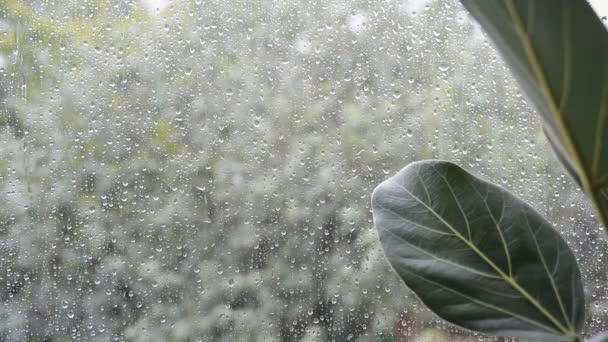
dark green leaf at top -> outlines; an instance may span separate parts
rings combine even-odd
[[[596,208],[603,225],[608,228],[608,32],[586,0],[461,0],[464,6],[474,16],[491,38],[523,88],[525,93],[536,106],[543,120],[546,135],[560,159],[589,196]]]
[[[373,218],[387,259],[408,287],[437,315],[450,322],[469,329],[491,334],[549,341],[571,341],[577,339],[584,320],[584,294],[579,270],[575,258],[566,243],[547,221],[526,203],[501,187],[475,177],[456,165],[448,162],[430,160],[411,164],[378,186],[372,196]]]

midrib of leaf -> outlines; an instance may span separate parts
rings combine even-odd
[[[570,330],[566,328],[542,305],[533,297],[514,279],[505,273],[484,253],[475,246],[472,242],[468,240],[456,229],[431,207],[425,203],[403,186],[394,181],[391,182],[406,192],[410,196],[428,210],[449,229],[494,270],[506,282],[525,297],[535,308],[557,327],[561,332],[563,334],[575,340],[578,338],[575,331]]]
[[[607,214],[602,209],[599,197],[598,190],[594,185],[589,174],[590,170],[587,170],[582,162],[580,154],[574,142],[570,131],[565,123],[564,116],[560,108],[566,105],[563,102],[559,108],[550,89],[547,79],[533,47],[530,38],[525,29],[520,16],[514,4],[513,0],[505,0],[505,5],[510,16],[518,38],[524,49],[529,63],[532,69],[534,76],[547,103],[559,130],[560,134],[564,141],[566,149],[580,178],[583,189],[590,195],[593,204],[598,214],[600,222],[608,232],[608,219]]]

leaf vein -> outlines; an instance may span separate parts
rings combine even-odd
[[[402,270],[407,273],[413,276],[421,279],[426,282],[462,297],[473,303],[480,305],[493,310],[500,313],[505,314],[540,328],[545,329],[556,334],[562,334],[556,330],[552,327],[536,321],[532,319],[518,314],[483,301],[478,300],[465,294],[429,279],[413,272],[406,270]]]
[[[518,291],[540,312],[565,334],[569,336],[576,336],[575,332],[567,329],[550,313],[533,297],[512,278],[507,275],[490,259],[470,241],[469,241],[452,226],[440,215],[431,207],[430,207],[407,189],[393,180],[390,181],[402,189],[409,195],[426,208],[451,230],[455,233],[454,234],[479,255],[482,260],[483,260],[491,267],[512,286]]]
[[[555,296],[559,304],[562,315],[570,330],[574,330],[573,327],[573,323],[566,313],[565,307],[560,293],[559,292],[555,283],[555,279],[549,270],[543,254],[538,243],[537,235],[540,229],[534,231],[531,226],[528,217],[528,213],[524,208],[523,215],[525,219],[526,225],[528,229],[532,236],[535,247],[544,269],[549,279]]]

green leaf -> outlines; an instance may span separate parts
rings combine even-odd
[[[608,32],[586,0],[554,0],[550,1],[528,0],[460,0],[482,26],[493,41],[528,96],[535,105],[543,120],[545,133],[562,162],[588,195],[596,208],[601,222],[608,229]]]
[[[505,189],[476,177],[454,164],[443,161],[428,160],[411,164],[378,186],[372,196],[373,218],[387,259],[408,287],[416,293],[423,303],[439,316],[452,323],[473,330],[498,335],[552,341],[576,341],[584,320],[584,294],[579,269],[574,256],[566,243],[545,219],[523,201]]]

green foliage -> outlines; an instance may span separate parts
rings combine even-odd
[[[534,104],[542,118],[546,136],[566,168],[588,195],[596,207],[601,222],[608,230],[608,147],[608,65],[608,32],[587,1],[583,0],[535,1],[520,0],[490,1],[460,0],[463,4],[478,21],[492,39],[527,95]]]
[[[521,200],[500,187],[476,178],[455,165],[445,162],[427,161],[410,165],[377,187],[372,198],[374,218],[387,259],[405,282],[429,308],[448,321],[473,330],[494,334],[546,340],[578,340],[583,325],[584,297],[576,259],[564,241],[547,221]],[[558,157],[595,205],[602,225],[608,228],[608,125],[608,32],[586,1],[461,0],[490,36],[542,117],[544,131]],[[592,341],[606,341],[606,334],[595,337]]]
[[[431,160],[411,164],[378,186],[371,197],[374,219],[386,257],[402,279],[430,309],[446,320],[469,329],[494,334],[551,341],[575,339],[581,330],[584,320],[584,298],[582,282],[576,260],[566,243],[546,220],[522,200],[500,187],[478,178],[449,162]]]

